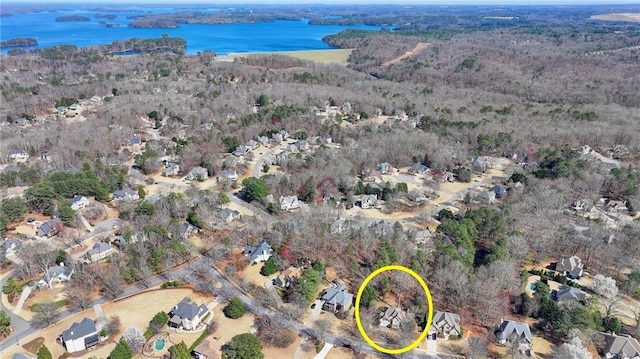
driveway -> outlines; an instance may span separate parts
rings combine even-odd
[[[314,301],[315,307],[311,311],[310,315],[307,321],[307,323],[311,323],[316,320],[322,311],[323,300],[317,299]]]

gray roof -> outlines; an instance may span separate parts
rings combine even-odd
[[[459,334],[461,332],[460,323],[460,317],[458,314],[447,312],[436,311],[433,317],[431,326],[430,331],[438,332],[439,330],[443,330],[450,333],[454,333],[455,332]]]
[[[604,336],[605,344],[604,349],[604,353],[616,354],[626,358],[632,358],[640,356],[640,345],[636,339],[630,336],[626,335],[619,335],[603,333],[599,333]]]
[[[557,262],[556,267],[556,271],[561,272],[568,272],[577,275],[581,275],[582,273],[583,266],[582,262],[580,258],[576,256],[569,257],[563,257]]]
[[[111,247],[108,243],[102,242],[98,242],[96,243],[95,243],[91,250],[90,250],[86,253],[90,256],[104,252],[108,251]]]
[[[563,285],[556,291],[555,296],[556,301],[563,301],[582,300],[586,298],[586,296],[583,292],[578,289],[574,287]]]
[[[70,328],[62,332],[61,336],[63,341],[67,341],[76,339],[84,337],[93,334],[97,334],[97,330],[94,321],[90,319],[85,317],[81,322],[77,323],[73,323]]]
[[[200,316],[207,312],[208,308],[203,304],[199,306],[185,298],[179,303],[174,307],[172,308],[171,313],[172,316],[177,316],[183,319],[193,320],[196,316]]]
[[[346,308],[350,306],[353,300],[353,294],[349,293],[347,289],[346,285],[342,284],[338,285],[333,284],[326,292],[322,297],[326,304],[331,305],[340,305]]]
[[[14,353],[12,357],[12,359],[32,359],[32,357],[29,357],[24,354],[20,353]]]
[[[42,224],[39,228],[39,229],[42,233],[47,234],[51,233],[54,229],[54,228],[58,223],[62,223],[62,221],[58,218],[54,218]]]
[[[72,268],[68,266],[60,265],[62,266],[57,266],[48,268],[48,273],[50,278],[55,278],[60,276],[61,275],[69,276],[72,272]]]
[[[116,198],[123,198],[129,195],[133,195],[138,193],[136,192],[135,192],[131,189],[127,187],[120,190],[115,190],[117,191],[113,192],[113,197]]]
[[[72,204],[80,201],[84,198],[85,198],[84,196],[80,195],[76,195],[70,199],[70,201]]]
[[[512,340],[517,337],[517,339],[524,339],[531,343],[532,343],[532,336],[530,330],[529,325],[525,323],[509,320],[504,320],[501,324],[498,332],[496,333],[496,337],[500,340]]]
[[[221,210],[216,214],[216,217],[221,219],[225,220],[229,218],[229,216],[239,216],[241,212],[227,208],[225,208]]]
[[[267,242],[263,240],[256,246],[249,246],[244,249],[244,253],[249,255],[250,256],[250,260],[253,261],[257,260],[258,256],[263,254],[264,253],[268,253],[270,256],[273,252],[272,248]]]

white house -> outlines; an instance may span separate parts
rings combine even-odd
[[[68,281],[72,276],[74,272],[73,268],[67,266],[66,267],[62,261],[59,266],[52,267],[48,268],[47,272],[37,283],[37,287],[41,287],[45,286],[51,289],[54,282],[62,283]]]
[[[249,246],[244,249],[244,254],[249,257],[250,261],[254,263],[266,261],[271,257],[273,253],[273,249],[267,242],[263,240],[256,246]]]
[[[84,196],[79,195],[75,195],[74,197],[70,199],[71,204],[71,208],[75,211],[79,210],[84,208],[90,204],[89,199]]]
[[[223,183],[234,182],[238,180],[238,175],[235,169],[230,169],[228,170],[224,170],[220,171],[217,181]]]
[[[9,158],[12,160],[17,161],[23,161],[28,159],[29,158],[29,154],[26,151],[22,150],[14,150],[9,154]]]
[[[70,328],[62,332],[60,339],[69,354],[85,350],[99,344],[99,335],[94,321],[85,317],[81,322],[72,324]]]
[[[204,304],[198,305],[186,298],[172,308],[172,309],[169,313],[170,320],[168,326],[174,328],[181,328],[185,330],[194,330],[206,315],[209,311],[208,307]]]
[[[294,195],[295,196],[285,196],[287,197],[282,196],[280,197],[279,202],[281,210],[285,210],[286,211],[299,208],[300,206],[298,198]]]

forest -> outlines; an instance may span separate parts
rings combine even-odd
[[[226,191],[234,189],[233,185],[218,191],[191,188],[150,202],[119,204],[120,217],[128,223],[121,233],[127,240],[120,253],[101,267],[87,267],[72,279],[69,301],[77,310],[87,307],[92,286],[98,286],[106,297],[117,298],[124,283],[143,281],[152,273],[165,272],[198,252],[213,264],[226,264],[225,272],[232,277],[240,268],[233,262],[235,246],[267,239],[277,253],[270,265],[282,270],[292,265],[303,266],[308,279],[283,297],[299,311],[307,309],[315,289],[305,287],[320,280],[327,266],[356,287],[371,271],[391,263],[407,265],[428,281],[439,310],[461,312],[464,319],[490,329],[505,315],[518,314],[540,320],[536,330],[560,343],[576,328],[596,344],[595,333],[603,330],[640,335],[640,307],[633,308],[633,325],[621,325],[615,311],[619,296],[579,304],[568,313],[549,300],[545,280],[570,281],[544,272],[533,299],[521,290],[531,267],[563,256],[580,255],[590,272],[614,279],[622,295],[640,299],[640,228],[634,207],[639,206],[640,116],[640,25],[551,19],[542,15],[542,20],[518,26],[459,31],[458,25],[431,29],[421,26],[381,32],[346,31],[324,39],[333,46],[354,49],[346,65],[312,63],[281,55],[261,55],[220,62],[212,51],[186,57],[184,51],[150,52],[132,56],[114,56],[111,51],[159,47],[184,48],[181,39],[130,40],[94,50],[65,47],[17,52],[1,58],[0,154],[0,187],[32,186],[21,199],[3,199],[0,224],[9,229],[12,222],[21,222],[28,211],[52,215],[64,210],[60,199],[81,193],[107,203],[113,190],[141,187],[140,179],[127,175],[131,158],[145,176],[160,172],[162,156],[178,156],[181,176],[200,165],[212,176],[232,167],[223,158],[247,141],[284,130],[301,140],[327,135],[341,147],[319,146],[315,152],[298,153],[279,164],[279,171],[235,183],[242,198],[276,218],[269,230],[257,218],[247,221],[240,231],[210,228],[207,221],[229,201]],[[455,172],[459,179],[477,156],[510,157],[526,157],[525,165],[515,165],[504,184],[515,187],[503,200],[491,205],[480,205],[464,200],[458,213],[444,210],[436,215],[439,225],[431,242],[415,245],[409,228],[396,221],[390,231],[379,232],[366,226],[336,234],[327,229],[343,212],[324,197],[348,199],[371,193],[384,200],[389,213],[400,212],[407,185],[365,184],[354,177],[384,161],[403,168],[419,163],[434,169]],[[567,214],[574,201],[596,203],[602,198],[625,201],[631,221],[618,221],[614,229],[605,222]],[[83,114],[84,121],[59,120],[52,112],[57,106],[100,96],[102,104]],[[149,121],[163,138],[147,141],[145,151],[135,156],[121,148]],[[27,247],[19,273],[28,278],[43,260],[53,262],[56,252]],[[209,250],[199,252],[180,235],[180,225],[186,221],[204,230]],[[264,199],[295,194],[309,206],[308,210],[284,213]],[[580,154],[578,150],[583,144],[622,164],[618,168]],[[16,149],[51,160],[14,164],[7,155]],[[345,115],[330,121],[318,119],[316,112],[329,106],[339,106]],[[401,120],[373,121],[377,115],[402,116],[414,121],[413,127]],[[207,278],[205,265],[192,267],[193,276]],[[215,291],[214,283],[200,282],[204,291]],[[260,289],[243,282],[241,286],[259,294]],[[20,117],[27,120],[26,126],[15,123]],[[419,222],[429,221],[416,211]],[[249,170],[238,165],[241,175]]]

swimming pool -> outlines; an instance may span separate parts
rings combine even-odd
[[[530,285],[530,289],[533,291],[537,290],[536,289],[536,285],[535,283],[531,283]]]
[[[163,349],[165,344],[165,340],[161,338],[157,338],[155,342],[155,349],[157,350],[161,350]]]

